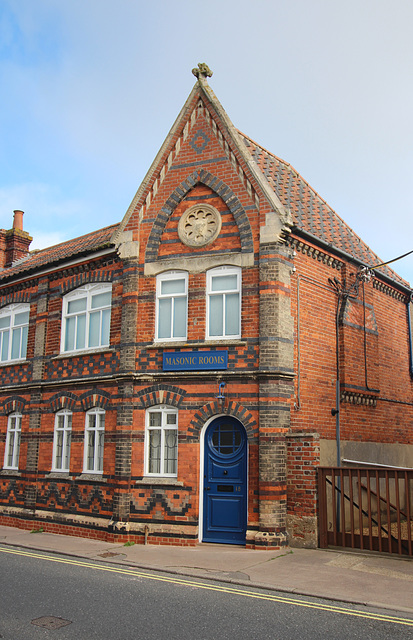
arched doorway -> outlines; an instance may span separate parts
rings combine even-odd
[[[202,540],[208,542],[238,544],[245,544],[247,520],[247,463],[248,453],[246,432],[242,424],[233,417],[222,416],[213,420],[205,431],[204,442],[203,517],[203,533]]]

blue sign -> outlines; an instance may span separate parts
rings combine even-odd
[[[227,369],[228,363],[228,351],[196,351],[192,352],[163,352],[163,371],[171,371],[208,370]]]

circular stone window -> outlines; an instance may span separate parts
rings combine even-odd
[[[189,208],[181,217],[178,226],[178,234],[181,241],[188,246],[193,247],[201,247],[214,241],[219,235],[221,228],[221,218],[220,214],[216,208],[207,204],[198,204]]]

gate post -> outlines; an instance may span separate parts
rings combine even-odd
[[[317,470],[318,498],[319,515],[319,548],[327,548],[328,544],[327,539],[327,509],[326,486],[326,470],[319,467]]]

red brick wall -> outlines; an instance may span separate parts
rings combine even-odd
[[[320,446],[318,434],[297,432],[289,435],[287,439],[287,517],[291,546],[317,546],[317,469],[320,459]]]
[[[380,285],[377,279],[365,284],[367,343],[366,347],[367,383],[365,374],[363,292],[360,285],[357,300],[350,300],[339,329],[341,394],[340,421],[342,439],[383,443],[412,443],[413,411],[413,384],[409,369],[409,350],[406,301],[395,288]],[[316,430],[322,438],[335,439],[335,417],[331,415],[331,409],[335,407],[336,353],[335,324],[337,297],[327,279],[335,277],[348,285],[354,280],[357,268],[351,264],[339,270],[299,250],[294,261],[296,270],[292,278],[292,304],[295,321],[295,396],[292,403],[292,429]]]

